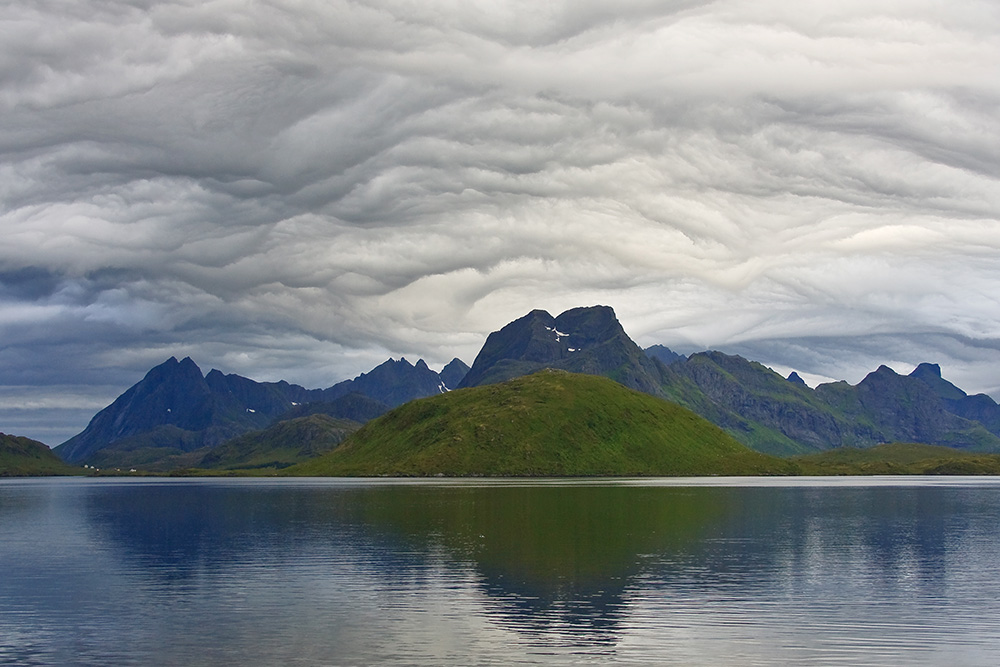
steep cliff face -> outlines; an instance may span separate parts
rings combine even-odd
[[[1000,439],[981,424],[963,415],[992,416],[991,401],[973,400],[938,375],[938,392],[956,398],[942,398],[925,382],[917,376],[900,376],[884,365],[855,386],[842,382],[821,385],[814,390],[800,382],[791,382],[760,364],[718,352],[705,352],[662,368],[663,388],[668,396],[728,430],[743,442],[761,451],[780,454],[829,449],[844,446],[867,447],[886,442],[918,442],[966,448],[981,451],[1000,451]]]
[[[66,461],[75,463],[86,459],[98,450],[111,444],[156,431],[183,433],[207,431],[216,421],[217,401],[213,400],[213,392],[195,363],[189,358],[179,361],[172,357],[163,363],[151,369],[141,381],[134,385],[94,417],[84,431],[57,447],[55,451]],[[201,445],[201,439],[195,443],[178,435],[176,445],[179,450]]]
[[[370,371],[350,380],[343,381],[323,391],[323,400],[331,400],[352,392],[356,392],[377,400],[391,407],[395,407],[411,400],[441,393],[450,389],[439,374],[431,370],[421,358],[415,365],[402,358],[398,361],[390,359]]]
[[[801,453],[847,444],[875,444],[874,436],[862,425],[856,424],[819,398],[803,383],[790,382],[764,365],[714,351],[691,355],[688,359],[670,365],[664,374],[664,387],[671,397],[727,429],[745,443],[759,450],[779,454]]]
[[[873,421],[884,442],[899,441],[946,445],[977,450],[994,450],[1000,443],[1000,438],[989,432],[982,424],[960,417],[949,410],[948,400],[924,380],[917,377],[900,375],[884,365],[868,375],[855,389],[862,416]],[[939,390],[947,390],[942,379]],[[953,390],[961,391],[948,383]]]
[[[645,348],[644,353],[651,358],[656,359],[668,366],[676,362],[685,360],[687,358],[664,346],[658,344]]]
[[[448,391],[446,383],[421,360],[414,365],[405,360],[388,360],[368,373],[325,389],[310,390],[286,382],[262,383],[237,375],[223,373],[214,369],[205,376],[190,357],[180,361],[173,357],[147,372],[146,376],[93,418],[87,428],[55,449],[64,460],[73,463],[86,461],[99,451],[140,452],[143,461],[214,446],[247,432],[268,427],[277,419],[322,414],[335,418],[365,421],[407,401]],[[451,363],[453,376],[462,372],[464,364],[457,359]],[[136,456],[117,455],[114,460],[124,464]],[[111,460],[106,452],[102,460]]]
[[[970,396],[950,382],[942,378],[940,366],[936,364],[922,363],[908,376],[918,379],[926,384],[943,402],[945,409],[954,414],[965,419],[977,421],[995,435],[1000,436],[1000,406],[991,398],[983,393]]]
[[[444,367],[440,373],[441,379],[449,391],[458,388],[470,369],[470,367],[458,358],[455,358]]]
[[[548,368],[609,377],[628,387],[662,397],[658,367],[627,335],[611,308],[604,305],[572,309],[554,317],[542,310],[535,310],[490,335],[461,385],[467,387],[495,383]]]

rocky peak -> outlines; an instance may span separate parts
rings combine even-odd
[[[445,366],[440,373],[441,379],[448,389],[454,389],[458,387],[471,368],[458,358],[455,358]]]
[[[547,311],[535,310],[490,334],[460,386],[468,387],[502,381],[547,368],[552,368],[610,377],[630,387],[651,393],[658,393],[659,379],[655,365],[625,333],[612,308],[604,305],[571,309],[554,318]]]
[[[787,381],[800,385],[804,385],[806,384],[803,379],[799,376],[797,372],[793,371],[787,377]]]
[[[925,362],[918,365],[910,375],[916,377],[935,377],[940,378],[942,377],[942,373],[940,365],[933,363],[927,363]]]

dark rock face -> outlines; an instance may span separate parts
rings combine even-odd
[[[664,375],[664,386],[671,397],[727,429],[743,442],[761,451],[779,454],[801,453],[854,442],[858,434],[854,433],[852,422],[816,396],[806,385],[790,382],[767,367],[738,356],[713,351],[691,355],[687,360],[670,365]]]
[[[936,364],[923,363],[910,373],[909,377],[918,379],[927,385],[943,402],[945,409],[951,413],[965,419],[977,421],[984,425],[991,433],[1000,436],[1000,406],[991,398],[983,393],[970,396],[965,392],[946,380],[942,379],[940,366]]]
[[[395,406],[413,399],[440,393],[448,389],[441,377],[420,360],[415,366],[404,360],[389,360],[368,373],[323,390],[310,390],[286,382],[260,383],[240,376],[213,370],[203,377],[200,368],[189,358],[178,361],[173,357],[148,372],[146,376],[93,418],[85,430],[54,449],[66,462],[80,462],[108,447],[129,451],[151,449],[187,452],[204,447],[212,447],[246,432],[267,427],[286,414],[296,417],[318,414],[357,421],[367,421]],[[455,374],[461,371],[461,361],[452,362]]]
[[[529,373],[548,364],[556,363],[569,354],[567,343],[563,343],[555,328],[555,320],[547,311],[535,310],[490,334],[471,367],[459,386],[469,387],[501,381]]]
[[[654,359],[657,359],[664,364],[669,366],[670,364],[687,359],[683,356],[662,345],[656,344],[644,349],[647,356]]]
[[[787,378],[788,381],[796,384],[805,386],[804,380],[794,371],[792,371]]]
[[[458,358],[455,358],[445,366],[440,373],[441,379],[449,390],[458,388],[470,369],[470,367]]]
[[[941,369],[938,364],[924,363],[920,363],[909,375],[909,377],[919,379],[930,387],[939,397],[943,399],[956,401],[966,397],[966,393],[949,382],[943,379]]]
[[[324,415],[337,419],[345,419],[363,423],[382,415],[390,410],[390,406],[355,391],[330,401],[313,401],[299,404],[275,418],[273,423],[315,415]]]
[[[898,441],[939,444],[978,449],[992,440],[981,426],[968,421],[948,411],[944,402],[926,382],[914,377],[901,376],[891,369],[883,365],[867,376],[855,389],[858,403],[864,413],[877,426],[884,442]],[[936,372],[940,378],[940,369]]]
[[[814,390],[802,383],[790,382],[762,365],[718,352],[698,353],[665,369],[663,386],[668,396],[728,430],[745,444],[764,452],[782,454],[846,446],[867,447],[886,442],[898,441],[937,444],[987,451],[1000,451],[1000,439],[978,423],[959,413],[918,378],[900,376],[884,365],[856,386],[841,382],[821,385]],[[942,389],[961,391],[939,378],[939,370],[936,375]],[[961,405],[971,413],[973,402],[961,398]],[[989,413],[989,406],[980,400],[980,407]]]
[[[181,431],[204,431],[212,424],[216,405],[212,398],[212,391],[196,364],[189,357],[179,362],[173,356],[164,363],[151,369],[142,380],[124,393],[109,406],[96,415],[85,430],[54,449],[65,461],[78,463],[108,444],[164,427],[173,427]]]
[[[625,333],[611,308],[605,305],[572,309],[554,317],[542,310],[535,310],[490,335],[460,386],[469,387],[499,382],[547,368],[551,368],[609,377],[628,387],[655,395],[662,395],[658,367]]]
[[[324,400],[330,400],[354,392],[360,393],[392,407],[398,406],[411,400],[441,393],[449,389],[439,374],[431,370],[421,358],[416,365],[410,364],[404,357],[397,361],[390,359],[370,371],[351,380],[346,380],[323,391]]]

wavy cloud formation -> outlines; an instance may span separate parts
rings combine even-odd
[[[713,346],[807,375],[858,381],[873,363],[935,361],[968,391],[1000,391],[1000,10],[995,2],[835,1],[808,10],[789,2],[340,2],[327,0],[15,1],[0,8],[0,428],[16,411],[45,405],[46,432],[18,411],[23,433],[55,444],[80,429],[79,388],[94,385],[108,400],[170,354],[260,379],[327,387],[390,356],[422,356],[439,366],[458,354],[470,363],[487,333],[537,306],[551,311],[604,302],[641,344],[663,343],[686,353]],[[67,396],[63,424],[52,396]]]

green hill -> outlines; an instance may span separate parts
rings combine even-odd
[[[37,476],[82,474],[82,470],[66,464],[44,444],[28,438],[0,433],[0,477],[19,476]]]
[[[891,443],[864,449],[846,447],[808,456],[792,459],[800,468],[802,475],[862,475],[895,474],[931,475],[939,474],[960,475],[1000,475],[1000,455],[975,453],[944,446],[910,443]]]
[[[281,421],[266,429],[249,433],[222,444],[210,450],[196,466],[205,468],[234,470],[247,469],[284,468],[320,455],[336,447],[350,434],[360,428],[361,424],[351,420],[337,419],[324,414],[314,414],[307,416]]]
[[[408,403],[365,425],[335,450],[316,459],[285,469],[285,474],[307,476],[639,476],[787,474],[795,471],[793,464],[749,450],[719,428],[678,405],[627,388],[607,378],[549,370],[497,384],[464,389]]]

